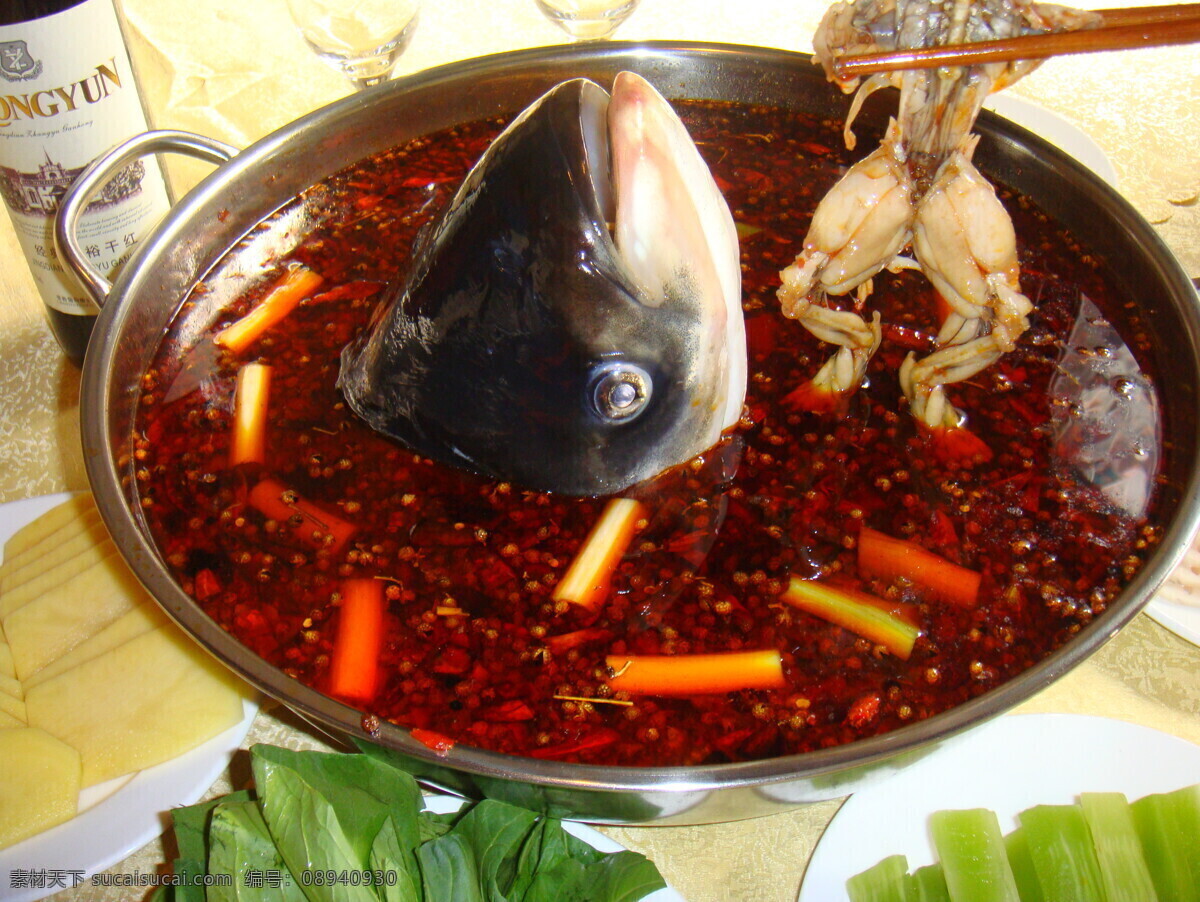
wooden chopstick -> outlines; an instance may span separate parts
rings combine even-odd
[[[1102,18],[1102,26],[1108,26],[1131,24],[1144,24],[1193,18],[1200,14],[1200,3],[1178,3],[1158,6],[1134,7],[1125,7],[1095,10]]]
[[[1162,6],[1102,10],[1103,24],[1096,28],[1065,32],[1022,36],[1006,39],[844,57],[834,62],[835,73],[842,79],[895,70],[931,68],[1046,58],[1050,56],[1190,43],[1200,41],[1200,2]]]

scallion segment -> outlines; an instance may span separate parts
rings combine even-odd
[[[635,499],[618,498],[610,500],[551,596],[556,601],[565,601],[590,609],[598,608],[607,595],[612,575],[620,563],[645,514],[643,506]]]
[[[792,577],[781,599],[789,605],[833,623],[884,647],[903,661],[909,658],[920,630],[913,622],[911,607],[898,603],[892,604],[846,587],[836,587],[823,582]]]
[[[255,362],[247,364],[240,369],[237,377],[234,398],[234,427],[231,439],[229,465],[233,467],[249,463],[265,463],[267,417],[271,376],[271,367]]]

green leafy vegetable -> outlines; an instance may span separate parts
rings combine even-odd
[[[453,830],[446,838],[457,836],[466,841],[473,853],[478,873],[478,880],[486,900],[497,900],[504,898],[504,893],[513,883],[516,873],[516,865],[522,845],[538,819],[536,814],[522,809],[515,809],[501,802],[483,800],[470,808],[457,822]]]
[[[567,858],[541,873],[540,878],[532,883],[524,898],[524,902],[572,902],[582,897],[578,895],[582,888],[589,888],[586,884],[586,868],[582,863]]]
[[[292,874],[300,876],[304,894],[312,902],[374,902],[375,894],[362,886],[333,882],[329,886],[304,877],[309,874],[348,874],[365,870],[367,856],[359,857],[342,827],[333,806],[290,768],[269,763],[260,766],[261,759],[255,758],[253,763],[261,810],[281,857]],[[353,812],[347,812],[348,818],[353,818]]]
[[[372,874],[395,875],[397,879],[380,881],[376,889],[384,902],[420,902],[422,894],[415,864],[416,858],[413,848],[401,845],[400,835],[405,831],[397,825],[399,820],[406,819],[403,811],[396,817],[389,817],[383,824],[372,845],[369,857],[369,866]]]
[[[566,832],[558,820],[492,799],[473,804],[452,815],[422,812],[423,798],[414,778],[378,757],[361,754],[301,752],[261,745],[250,750],[255,789],[173,811],[179,857],[174,863],[175,873],[196,884],[206,875],[232,878],[230,886],[209,886],[207,895],[197,884],[156,893],[155,902],[390,902],[635,902],[665,885],[660,873],[645,857],[630,851],[604,855]]]
[[[244,801],[224,801],[212,809],[208,832],[209,855],[207,860],[209,873],[231,875],[233,879],[230,885],[215,885],[207,890],[207,902],[304,902],[304,894],[290,874],[272,841],[268,828],[255,801],[248,799]],[[278,875],[278,879],[268,879],[267,874]]]
[[[469,841],[463,835],[451,833],[433,840],[421,846],[417,852],[425,898],[450,902],[485,902],[486,896],[478,878],[478,866]]]
[[[421,807],[419,788],[411,777],[374,759],[361,755],[343,755],[314,752],[298,752],[278,747],[255,746],[252,762],[255,779],[261,795],[264,781],[281,768],[289,770],[326,801],[340,815],[339,822],[357,862],[365,863],[376,835],[391,812]],[[396,826],[404,831],[399,837],[402,848],[415,849],[420,842],[416,819],[411,818]]]
[[[523,860],[530,860],[536,854],[536,861],[526,868],[519,869],[518,874],[527,873],[529,877],[528,887],[524,891],[523,902],[584,902],[591,899],[603,898],[618,902],[633,902],[662,887],[662,879],[654,865],[642,855],[628,851],[606,854],[598,851],[566,831],[559,820],[543,819],[531,834],[522,853]],[[509,898],[522,898],[516,895],[520,885],[518,880]]]
[[[179,855],[174,864],[174,873],[179,879],[178,886],[160,887],[152,896],[152,902],[205,902],[205,891],[198,878],[207,873],[208,846],[207,837],[210,818],[213,809],[224,802],[238,803],[252,798],[248,791],[236,791],[221,797],[174,809],[172,813],[176,843]]]
[[[626,850],[601,856],[586,868],[579,889],[574,898],[580,902],[594,898],[604,898],[619,902],[635,902],[663,887],[665,883],[654,864],[640,854]]]
[[[537,895],[542,890],[535,886],[537,878],[548,879],[563,862],[571,859],[573,851],[580,859],[589,859],[593,855],[600,857],[600,853],[581,843],[563,829],[560,822],[544,818],[528,835],[522,848],[518,866],[518,876],[511,889],[512,893],[528,899],[530,894]]]

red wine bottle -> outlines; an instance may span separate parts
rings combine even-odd
[[[80,364],[99,308],[57,254],[53,238],[53,218],[68,187],[90,162],[120,142],[148,128],[131,64],[112,0],[4,0],[0,5],[0,190],[55,335],[69,359]],[[113,176],[91,201],[78,222],[77,235],[90,262],[109,280],[170,205],[164,179],[156,159],[135,161]]]

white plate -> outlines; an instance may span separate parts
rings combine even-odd
[[[1169,601],[1160,596],[1153,599],[1145,609],[1146,614],[1160,624],[1193,644],[1200,646],[1200,607]]]
[[[563,821],[563,827],[569,833],[599,851],[606,854],[625,850],[625,847],[589,826],[578,822],[570,821]],[[435,794],[425,796],[425,810],[437,813],[448,813],[456,811],[464,804],[464,800],[456,797]],[[643,898],[642,902],[684,902],[683,897],[671,887],[667,886]]]
[[[242,721],[187,753],[156,766],[85,789],[80,795],[80,812],[74,819],[0,851],[0,897],[9,902],[31,902],[77,883],[86,882],[91,875],[106,870],[161,834],[166,826],[166,812],[172,807],[194,803],[215,782],[244,738],[257,711],[257,704],[245,699]],[[71,496],[60,493],[0,505],[0,548],[16,530]],[[55,886],[17,887],[14,883],[35,882],[15,879],[23,873],[56,871],[64,883]]]
[[[1197,538],[1185,553],[1182,559],[1152,599],[1145,609],[1146,614],[1160,624],[1192,644],[1200,646],[1200,538]]]
[[[986,100],[984,106],[999,115],[1027,129],[1067,153],[1087,167],[1112,187],[1117,188],[1117,175],[1114,167],[1101,148],[1091,137],[1059,115],[1026,100],[1006,94],[993,94]]]
[[[1005,834],[1017,826],[1016,814],[1036,804],[1071,804],[1084,791],[1119,791],[1130,799],[1200,783],[1200,746],[1146,727],[1099,717],[1062,714],[1007,715],[960,736],[886,781],[851,796],[827,827],[807,868],[798,902],[845,902],[845,880],[892,854],[906,854],[910,870],[935,862],[936,856],[928,831],[928,816],[939,809],[987,808],[995,811]]]

